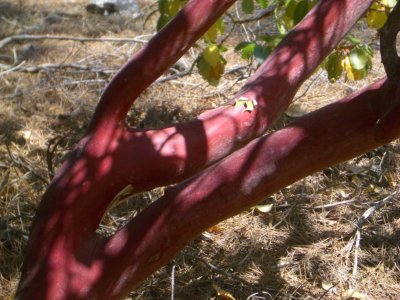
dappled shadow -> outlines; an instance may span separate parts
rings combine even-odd
[[[4,137],[6,140],[16,142],[19,144],[25,144],[26,142],[25,138],[19,134],[18,133],[22,128],[21,123],[16,119],[9,118],[5,116],[3,116],[3,117],[0,121],[0,135]]]
[[[171,267],[176,266],[174,292],[176,298],[208,299],[216,294],[213,284],[230,293],[235,297],[241,299],[256,293],[269,299],[263,292],[267,292],[275,299],[286,299],[290,296],[294,299],[302,299],[307,296],[316,298],[321,297],[327,292],[319,285],[324,281],[337,284],[338,269],[332,270],[336,257],[331,257],[339,252],[336,248],[338,241],[345,241],[343,247],[350,238],[346,229],[342,228],[321,229],[306,210],[297,208],[299,198],[295,199],[287,199],[289,205],[293,208],[289,214],[285,216],[282,225],[289,234],[276,238],[276,232],[271,236],[269,232],[271,225],[265,225],[265,232],[262,236],[262,242],[259,235],[254,236],[254,240],[245,234],[238,232],[249,232],[253,222],[249,218],[250,224],[243,224],[244,228],[240,229],[232,225],[216,235],[221,235],[221,239],[213,237],[216,242],[209,242],[203,237],[198,237],[192,242],[170,263],[160,271],[142,287],[130,294],[133,299],[162,299],[169,298],[171,294]],[[362,233],[362,243],[361,248],[363,252],[360,262],[361,266],[377,267],[382,264],[389,268],[393,268],[398,244],[397,233],[388,234],[369,245],[370,236],[375,230],[365,228]],[[229,236],[234,235],[238,237],[233,246],[220,246],[225,235]],[[292,276],[299,276],[303,279],[297,286],[286,279]],[[351,273],[351,266],[344,266],[343,272]],[[258,277],[251,280],[246,279],[246,275],[252,277]],[[218,269],[215,269],[203,262],[208,262]],[[318,285],[321,289],[309,289]],[[251,218],[257,219],[263,216],[255,216]],[[226,250],[235,247],[232,251]],[[367,242],[363,242],[366,237]]]
[[[38,284],[49,287],[45,292],[47,297],[63,296],[84,299],[90,296],[114,297],[128,293],[131,288],[173,257],[188,242],[207,227],[242,211],[267,195],[308,174],[378,144],[369,140],[354,147],[344,137],[343,147],[348,153],[335,152],[324,139],[324,135],[339,138],[335,132],[347,132],[339,126],[349,125],[353,106],[366,115],[367,121],[376,120],[380,112],[371,111],[370,103],[339,103],[332,111],[328,110],[300,121],[272,135],[255,140],[242,149],[250,140],[262,134],[282,113],[301,84],[327,53],[333,41],[343,25],[340,21],[328,31],[323,20],[328,1],[319,6],[318,21],[310,27],[305,26],[290,33],[291,43],[281,45],[240,94],[256,97],[259,106],[252,112],[245,112],[239,107],[228,106],[204,113],[196,120],[156,130],[128,129],[122,121],[134,98],[163,71],[168,63],[160,50],[160,40],[152,41],[115,76],[102,98],[88,132],[55,177],[45,194],[35,217],[18,296],[34,297],[45,293],[35,288]],[[159,186],[178,182],[186,178],[190,178],[168,190],[164,196],[150,205],[108,240],[95,234],[104,213],[115,195],[130,184],[139,192]],[[185,32],[175,35],[177,43],[163,51],[176,58],[184,52],[189,34]],[[300,222],[294,225],[293,235],[283,242],[292,246],[299,243],[296,228],[306,229],[307,224]],[[349,133],[357,137],[364,124],[355,122]],[[318,127],[316,118],[321,117],[330,127]],[[179,26],[184,27],[189,23],[182,14]],[[344,118],[345,124],[337,124],[336,120],[339,116]],[[208,166],[206,172],[190,177]],[[339,3],[337,10],[347,10]],[[310,165],[310,156],[317,161]],[[275,276],[274,271],[265,281]],[[278,277],[277,286],[283,286]],[[151,60],[143,59],[150,54]],[[304,167],[300,173],[298,165]],[[313,242],[309,238],[303,242]],[[238,148],[232,155],[225,157]],[[59,286],[66,288],[60,291]],[[57,285],[53,284],[56,277]]]
[[[13,266],[17,264],[20,265],[22,258],[22,253],[19,253],[19,246],[17,241],[20,241],[26,239],[27,232],[24,232],[19,228],[10,224],[11,222],[10,217],[6,216],[0,216],[0,251],[1,255],[0,262],[0,272],[1,276],[7,279],[10,279],[16,276],[18,271]],[[10,263],[10,260],[18,262],[16,263]]]
[[[6,18],[14,17],[15,16],[21,14],[23,10],[21,6],[15,3],[7,1],[0,1],[0,15],[5,17]],[[1,39],[4,36],[0,36]],[[1,31],[0,33],[3,34]]]
[[[178,250],[194,236],[213,224],[237,213],[256,203],[267,195],[309,174],[328,166],[355,156],[380,145],[374,138],[373,129],[385,103],[379,102],[382,91],[376,88],[383,84],[379,82],[376,86],[362,93],[331,105],[296,121],[289,126],[268,136],[255,140],[215,165],[211,166],[204,172],[168,190],[163,197],[151,205],[109,240],[100,255],[110,276],[115,279],[121,270],[126,276],[117,283],[123,286],[128,283],[129,275],[135,283],[146,277],[158,266],[169,261]],[[97,289],[106,285],[105,278],[97,283]],[[115,290],[106,291],[112,294],[117,293],[118,285]],[[328,146],[335,143],[335,149]],[[134,270],[141,270],[140,275]]]

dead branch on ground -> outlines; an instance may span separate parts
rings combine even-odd
[[[152,35],[145,35],[139,36],[135,38],[116,38],[108,37],[100,38],[86,37],[70,36],[62,35],[58,36],[44,35],[29,35],[23,34],[21,35],[13,35],[0,40],[0,49],[13,42],[27,40],[44,40],[48,39],[53,40],[66,40],[82,42],[117,42],[134,43],[138,43],[142,44],[147,43],[147,40],[141,38]]]

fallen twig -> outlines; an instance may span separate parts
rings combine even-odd
[[[273,299],[274,299],[272,295],[269,292],[265,291],[260,291],[262,292],[257,292],[252,294],[248,296],[246,300],[264,299],[267,299],[263,295],[269,296],[268,297],[268,299]]]
[[[239,281],[245,285],[248,286],[252,286],[252,284],[236,275],[228,272],[208,262],[204,259],[200,257],[196,257],[196,259],[210,268],[215,272],[219,273],[220,274],[229,278],[232,278]]]
[[[361,231],[362,227],[366,221],[375,211],[379,209],[385,204],[394,200],[398,196],[398,192],[394,192],[379,201],[375,202],[373,206],[369,207],[363,214],[356,224],[356,228],[354,230],[350,235],[355,235],[346,246],[347,247],[343,248],[349,252],[354,248],[354,259],[352,275],[355,276],[358,270],[358,254],[360,245],[361,237]]]
[[[9,73],[20,70],[22,67],[26,62],[27,61],[22,61],[22,62],[15,66],[12,66],[5,71],[4,71],[0,73],[0,77]]]
[[[175,270],[176,266],[177,265],[173,264],[171,272],[171,300],[172,300],[176,299],[174,298],[175,282]]]
[[[19,166],[24,169],[31,173],[32,175],[46,184],[49,184],[49,181],[45,178],[38,174],[29,164],[19,157],[13,155],[10,148],[8,143],[5,143],[6,148],[9,156],[12,161],[15,165]]]
[[[354,277],[357,273],[358,269],[358,256],[360,244],[361,238],[361,231],[358,227],[355,234],[354,242],[355,240],[354,258],[353,269],[352,274]]]
[[[179,78],[182,77],[189,75],[192,71],[192,69],[190,69],[183,71],[169,76],[165,76],[160,78],[155,81],[155,83],[162,83],[168,81],[174,80]]]
[[[24,72],[31,73],[36,73],[40,71],[46,71],[58,69],[71,69],[82,70],[87,72],[91,72],[100,73],[108,75],[110,74],[114,74],[117,70],[109,69],[100,69],[93,66],[88,65],[74,64],[73,63],[69,64],[53,64],[49,63],[24,67],[22,67],[22,62],[17,69],[17,67],[16,67],[3,72],[0,75],[7,72],[8,73],[12,71]]]
[[[282,222],[284,222],[289,215],[292,211],[293,207],[289,208],[289,209],[281,219],[282,220],[280,220],[274,225],[273,225],[271,229],[274,229],[278,227]]]
[[[393,193],[389,195],[383,199],[379,201],[375,202],[375,204],[371,207],[366,210],[358,221],[356,225],[357,227],[357,229],[361,229],[364,224],[369,217],[371,215],[377,210],[379,209],[385,204],[394,200],[398,196],[398,192],[393,192]]]
[[[277,205],[276,208],[281,209],[291,208],[295,207],[299,209],[317,210],[320,209],[328,209],[336,207],[342,205],[351,204],[360,201],[357,199],[348,199],[350,200],[346,200],[332,203],[322,205],[314,206],[297,205],[289,204],[285,204]]]
[[[317,80],[323,73],[323,71],[320,71],[312,80],[311,78],[311,82],[310,82],[302,93],[294,98],[292,102],[294,102],[303,97],[306,95],[313,85],[313,84],[317,82]]]
[[[16,41],[27,40],[43,40],[47,39],[56,40],[66,40],[84,42],[117,42],[136,43],[140,43],[142,44],[147,42],[147,40],[140,39],[146,36],[141,36],[134,38],[118,38],[106,37],[102,38],[84,37],[70,36],[62,35],[58,36],[42,35],[29,35],[24,34],[20,35],[16,35],[10,36],[0,40],[0,49],[9,44]]]
[[[108,80],[102,79],[90,79],[86,80],[76,80],[64,82],[63,85],[66,86],[76,85],[85,84],[89,85],[90,84],[103,84],[103,85],[109,82]]]

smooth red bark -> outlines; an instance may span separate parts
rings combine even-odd
[[[100,262],[102,270],[107,270],[107,275],[101,275],[89,295],[99,295],[104,293],[111,299],[117,299],[121,291],[127,292],[134,286],[172,259],[191,239],[213,225],[250,207],[288,185],[310,174],[354,157],[375,148],[400,136],[400,92],[387,95],[388,87],[382,80],[357,93],[300,118],[284,128],[266,136],[254,140],[244,147],[194,177],[168,189],[163,197],[159,199],[108,240],[93,256],[91,262]],[[382,140],[379,127],[383,123],[390,134],[389,140]],[[104,290],[105,285],[111,289]]]
[[[326,0],[318,4],[298,26],[288,35],[234,98],[244,96],[257,101],[258,105],[252,113],[244,112],[242,108],[235,108],[231,105],[202,113],[195,121],[157,130],[131,130],[120,132],[114,127],[110,130],[119,137],[110,138],[101,130],[101,136],[108,141],[119,139],[115,156],[123,159],[116,159],[114,165],[129,179],[129,183],[139,190],[148,189],[177,182],[194,174],[208,165],[224,157],[266,131],[271,124],[277,120],[282,112],[287,108],[299,87],[338,43],[370,5],[371,0]],[[99,151],[99,146],[96,138],[92,138],[94,151]],[[91,143],[87,143],[86,148],[89,152]],[[123,125],[121,131],[126,130]],[[148,161],[153,161],[149,166]]]
[[[108,241],[96,236],[95,231],[109,203],[120,190],[129,184],[139,191],[177,182],[189,177],[228,155],[263,133],[288,106],[296,91],[369,6],[373,0],[325,0],[316,5],[309,14],[284,40],[237,95],[257,99],[258,105],[251,114],[231,105],[203,113],[197,120],[157,130],[136,130],[125,127],[124,118],[130,106],[138,95],[182,55],[234,1],[198,0],[193,1],[116,75],[102,97],[87,134],[57,174],[44,195],[34,220],[17,299],[119,299],[142,280],[170,259],[192,238],[208,226],[241,211],[281,187],[316,170],[366,151],[398,136],[398,117],[399,107],[397,99],[392,106],[378,105],[383,89],[380,82],[357,96],[313,114],[274,134],[254,141],[247,146],[208,168],[204,172],[168,191],[165,197],[157,201]],[[358,141],[359,145],[353,145],[351,140]],[[338,151],[328,152],[332,147]]]
[[[97,108],[91,124],[90,132],[99,134],[106,129],[112,130],[119,122],[123,121],[129,109],[136,98],[151,84],[179,59],[208,29],[236,0],[192,0],[155,36],[130,60],[124,65],[112,80],[104,92]]]

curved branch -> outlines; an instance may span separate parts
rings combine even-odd
[[[326,0],[318,3],[293,31],[288,34],[233,99],[243,96],[257,101],[256,109],[250,113],[231,105],[205,112],[199,116],[198,120],[158,130],[140,131],[135,131],[125,134],[118,150],[118,157],[132,157],[116,163],[123,174],[128,174],[130,183],[138,189],[148,189],[176,182],[188,177],[246,144],[252,139],[264,133],[272,123],[276,121],[289,105],[301,84],[313,73],[315,69],[339,42],[357,20],[368,8],[372,1],[356,0]],[[152,161],[155,167],[150,168],[142,161]],[[143,149],[143,140],[147,140],[149,148]],[[129,153],[141,153],[133,158]]]
[[[383,64],[387,75],[390,81],[395,81],[399,80],[400,74],[400,59],[397,52],[396,43],[397,39],[397,35],[400,30],[400,0],[395,6],[390,14],[389,13],[388,19],[383,27],[380,31],[380,50]]]
[[[105,248],[99,248],[102,253],[95,251],[99,244],[96,230],[107,207],[115,195],[128,184],[132,184],[135,189],[142,190],[183,180],[226,156],[263,133],[284,111],[301,85],[371,4],[372,0],[321,0],[276,49],[237,95],[256,100],[258,104],[255,110],[249,114],[239,107],[228,106],[204,113],[195,121],[157,130],[142,131],[129,129],[121,122],[136,96],[153,81],[181,55],[233,1],[229,0],[191,0],[184,10],[170,23],[115,76],[103,96],[95,113],[89,132],[57,173],[42,199],[33,223],[26,258],[18,292],[18,299],[63,299],[67,298],[86,299],[88,295],[97,295],[99,299],[118,298],[167,258],[183,246],[203,226],[201,217],[208,211],[213,222],[226,215],[215,215],[217,209],[209,202],[217,198],[226,200],[240,187],[239,197],[246,197],[237,178],[228,172],[236,170],[225,160],[209,169],[221,180],[225,178],[211,198],[191,186],[185,202],[175,202],[172,190],[167,197],[152,206],[161,207],[176,203],[172,210],[157,211],[136,219],[130,228],[139,235],[122,230]],[[153,229],[174,216],[167,213],[178,209],[177,216],[182,217],[179,209],[191,208],[190,215],[198,227],[183,227],[175,220],[166,227],[179,226],[182,234],[172,251],[167,248],[165,254],[152,253],[154,243],[164,242],[164,235],[157,240],[152,240]],[[267,139],[259,139],[249,145],[251,150],[239,151],[229,158],[251,163],[244,154],[251,158],[260,157],[260,164],[271,154],[267,146],[272,141],[277,141],[276,149],[284,146],[284,140],[291,147],[301,140],[292,139],[291,129]],[[263,179],[263,168],[249,170],[250,186],[248,196],[257,199],[265,190],[253,193],[251,186],[256,183],[257,171]],[[223,208],[222,212],[235,213],[244,208],[240,202],[227,202],[232,208]],[[297,178],[291,170],[288,177],[278,176],[279,186]],[[142,251],[146,252],[146,245],[150,247],[149,260],[135,261],[136,258],[144,258]],[[274,175],[275,161],[267,161],[267,171]],[[207,181],[214,179],[200,175],[194,180]],[[199,211],[194,201],[200,201],[200,207],[205,211]],[[299,158],[303,159],[304,149],[300,147]],[[210,187],[202,192],[214,192],[214,187]],[[46,287],[46,291],[38,290],[38,286]],[[284,158],[271,155],[278,161]],[[122,255],[125,250],[133,255]],[[201,202],[205,195],[208,201]],[[307,172],[315,169],[303,168]],[[385,124],[391,124],[392,117]],[[317,133],[325,138],[326,134]],[[123,259],[117,259],[120,253]]]
[[[232,23],[237,24],[243,24],[258,21],[264,18],[271,16],[274,10],[276,9],[277,5],[271,5],[261,10],[255,15],[245,19],[236,19],[232,16],[229,13],[228,15],[232,22]]]
[[[211,226],[250,207],[288,185],[310,174],[354,157],[381,145],[381,141],[376,135],[376,125],[382,116],[380,112],[386,110],[392,101],[381,101],[387,91],[386,81],[382,80],[357,93],[302,117],[286,127],[267,136],[254,140],[245,147],[239,150],[192,178],[167,190],[164,196],[151,205],[112,237],[101,247],[93,260],[103,262],[102,268],[107,269],[107,274],[99,278],[89,296],[104,292],[103,286],[115,286],[118,277],[118,287],[127,291],[170,260],[193,238]],[[400,137],[400,122],[399,118],[390,120],[392,140]],[[106,291],[110,298],[116,297],[118,289],[112,288]],[[400,104],[400,93],[392,97]],[[80,280],[85,280],[85,274]]]
[[[134,101],[145,89],[159,77],[183,55],[236,0],[204,0],[200,1],[189,1],[187,5],[155,36],[138,52],[134,56],[131,60],[127,62],[115,76],[105,90],[97,107],[89,130],[93,132],[100,130],[112,129],[125,118],[126,114]]]

